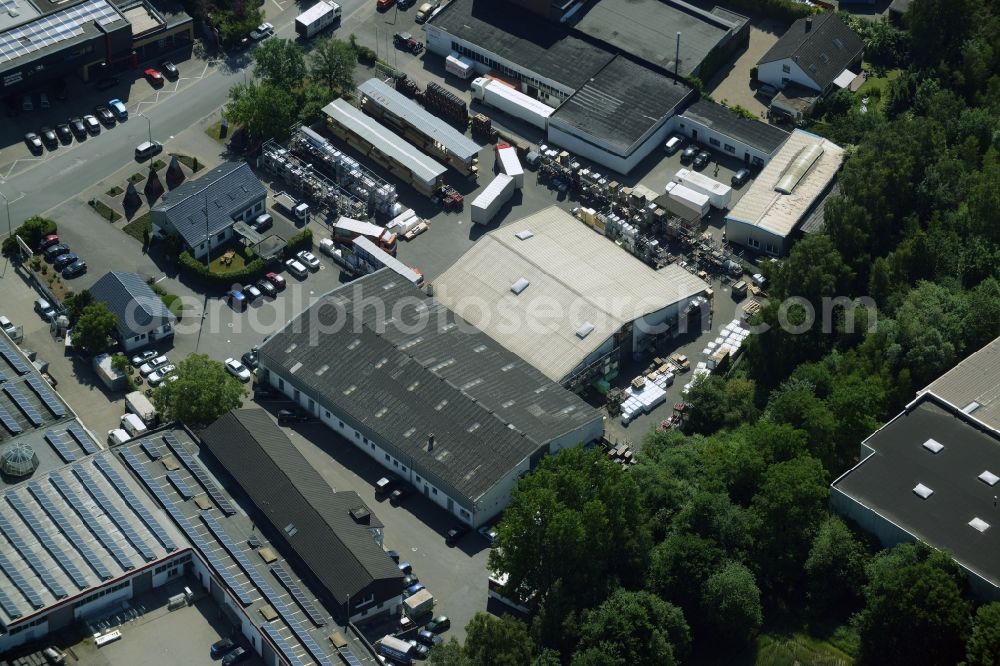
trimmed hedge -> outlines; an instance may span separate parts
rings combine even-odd
[[[13,234],[2,241],[2,254],[8,256],[14,253],[17,247],[15,236],[20,235],[30,247],[36,248],[45,236],[57,233],[57,225],[53,220],[36,216],[29,218],[20,226],[13,230]]]
[[[312,231],[307,228],[295,234],[288,241],[284,253],[286,259],[291,258],[299,251],[305,249],[311,249],[313,245],[313,238]]]
[[[244,284],[251,283],[261,276],[266,267],[266,263],[261,257],[256,257],[246,264],[243,268],[223,273],[213,273],[200,261],[187,251],[180,253],[180,265],[181,271],[207,284],[219,287],[227,288],[236,283]]]

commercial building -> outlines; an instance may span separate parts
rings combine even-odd
[[[150,212],[154,235],[168,236],[175,235],[181,239],[184,248],[198,258],[204,258],[207,253],[231,240],[236,222],[250,222],[265,211],[267,191],[246,163],[225,162],[200,177],[186,182],[165,194]]]
[[[57,78],[73,75],[88,81],[96,74],[124,67],[135,67],[142,59],[193,41],[192,19],[168,0],[158,4],[143,0],[82,0],[75,2],[56,2],[52,0],[4,0],[0,14],[0,96],[28,93]]]
[[[441,185],[447,168],[431,158],[344,99],[337,99],[322,109],[327,117],[327,125],[332,133],[355,149],[412,186],[419,192],[431,197]]]
[[[790,135],[788,131],[761,121],[746,118],[732,110],[712,101],[702,99],[689,106],[673,122],[674,132],[691,140],[739,159],[751,166],[762,167],[770,162]]]
[[[917,394],[931,393],[967,414],[972,416],[994,430],[1000,430],[1000,336],[959,363]]]
[[[128,352],[164,340],[173,338],[177,318],[140,275],[134,273],[114,271],[103,275],[89,290],[97,302],[103,302],[116,317],[116,335],[123,349]]]
[[[863,55],[864,44],[836,13],[830,12],[798,19],[757,63],[759,81],[781,91],[772,99],[770,111],[798,120],[810,112],[818,100],[835,88],[846,88],[856,79]]]
[[[485,235],[433,284],[436,297],[508,350],[527,361],[552,381],[577,390],[586,387],[592,380],[616,371],[620,363],[646,351],[658,337],[677,333],[684,307],[708,289],[708,284],[675,264],[657,271],[581,223],[563,209],[553,206]]]
[[[386,268],[329,292],[268,339],[259,350],[259,381],[279,391],[460,521],[474,527],[488,522],[505,507],[518,478],[535,467],[542,457],[563,448],[591,442],[603,436],[603,417],[578,397],[553,383],[531,366],[458,317],[442,303]]]
[[[845,154],[842,148],[823,138],[801,130],[795,130],[737,203],[726,215],[726,239],[731,243],[738,244],[767,255],[780,256],[787,253],[803,223],[823,200],[833,186]]]
[[[696,95],[687,84],[669,79],[623,57],[618,56],[592,77],[551,116],[548,123],[548,140],[572,152],[623,174],[627,174],[654,149],[660,148],[669,132],[670,120]]]

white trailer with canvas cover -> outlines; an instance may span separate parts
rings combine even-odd
[[[514,179],[515,188],[520,189],[523,187],[524,175],[524,171],[517,154],[516,149],[508,145],[498,146],[496,150],[497,162],[499,168],[501,172],[509,176]]]
[[[295,18],[295,31],[302,38],[309,39],[333,24],[340,23],[342,10],[338,4],[327,0],[322,0]]]
[[[683,168],[676,172],[674,180],[690,189],[708,196],[711,206],[720,209],[724,209],[729,207],[732,197],[732,188],[701,173]]]
[[[481,77],[474,79],[470,86],[472,97],[489,106],[496,108],[539,128],[546,131],[549,117],[554,113],[555,109],[534,98],[524,94],[510,86],[496,80]]]
[[[511,197],[515,189],[514,184],[514,179],[507,175],[500,173],[475,199],[471,205],[472,210],[471,215],[472,222],[476,224],[488,224],[495,216],[500,209]]]

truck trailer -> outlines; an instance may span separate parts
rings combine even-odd
[[[474,224],[489,224],[500,209],[511,197],[515,189],[514,179],[506,174],[500,173],[494,179],[476,198],[471,204],[472,208],[471,219]]]
[[[453,52],[445,58],[445,71],[464,80],[466,80],[475,74],[475,71],[473,62],[457,53]]]
[[[407,616],[412,620],[417,621],[422,617],[430,614],[434,606],[434,598],[428,590],[424,589],[408,597],[403,602],[404,610]]]
[[[342,13],[341,6],[328,0],[322,0],[295,18],[295,31],[302,38],[309,39],[330,26],[340,22]]]
[[[710,204],[715,208],[724,209],[729,207],[732,197],[732,188],[701,173],[683,168],[676,172],[673,180],[693,190],[709,197]]]
[[[666,208],[671,213],[689,222],[698,222],[708,213],[710,206],[709,197],[686,186],[672,181],[667,186]]]
[[[471,82],[471,92],[473,97],[488,106],[494,107],[526,122],[542,130],[546,130],[549,117],[554,113],[555,109],[496,80],[480,77]]]
[[[498,144],[496,150],[496,160],[500,171],[514,179],[515,188],[519,189],[523,188],[524,176],[523,168],[517,155],[516,149],[508,144]]]

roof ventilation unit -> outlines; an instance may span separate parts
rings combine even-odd
[[[523,241],[532,238],[534,235],[532,231],[528,229],[515,233],[516,238]]]
[[[527,279],[522,277],[512,284],[510,289],[513,294],[518,295],[524,291],[530,283]]]
[[[913,489],[913,493],[924,499],[928,499],[932,495],[934,491],[928,487],[922,484],[918,483]]]
[[[987,470],[982,472],[977,478],[990,486],[994,486],[1000,481],[1000,477],[993,473]]]
[[[935,454],[939,453],[944,447],[942,444],[933,439],[929,439],[923,443],[922,446],[929,451]]]
[[[589,322],[585,322],[577,329],[576,333],[577,337],[581,339],[581,340],[587,337],[595,328],[593,324]]]
[[[990,524],[983,520],[975,516],[971,521],[967,524],[980,532],[985,532],[990,526]]]

